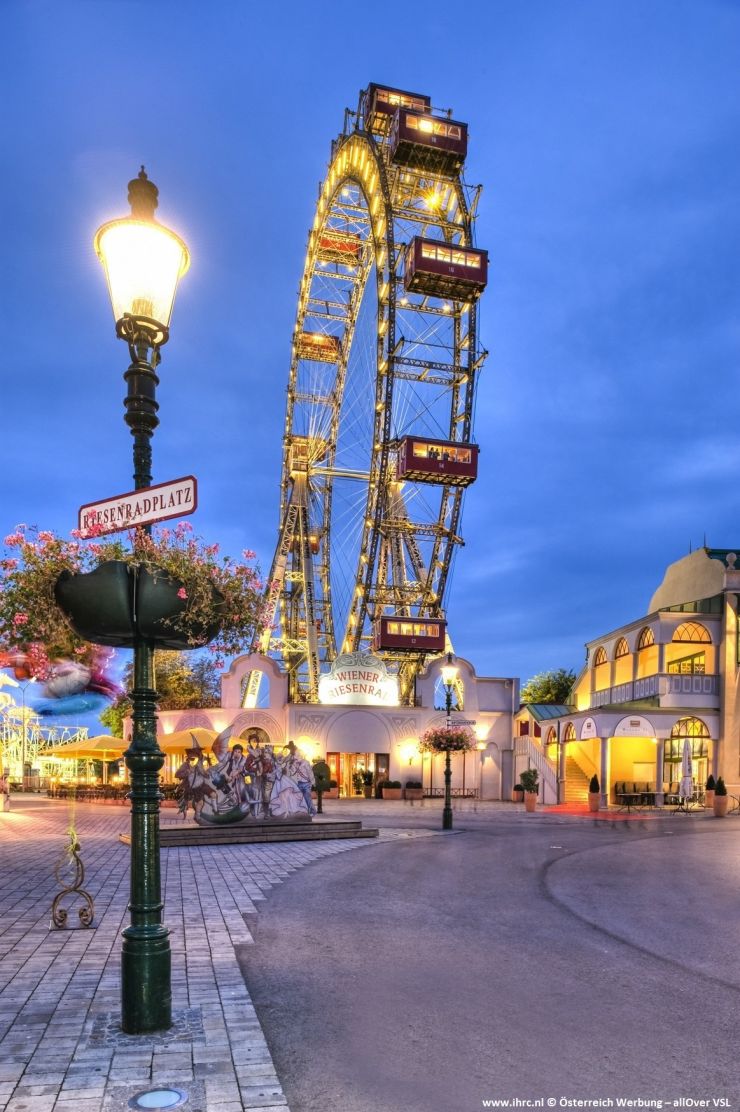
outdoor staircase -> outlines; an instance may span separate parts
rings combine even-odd
[[[573,758],[566,758],[566,766],[565,770],[566,778],[564,788],[564,803],[586,803],[588,799],[589,778]]]

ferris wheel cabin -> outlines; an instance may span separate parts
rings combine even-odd
[[[389,134],[391,160],[395,163],[442,174],[454,174],[462,168],[467,152],[467,124],[399,107],[394,115]]]
[[[362,111],[366,130],[379,134],[387,133],[394,114],[399,107],[411,109],[424,113],[431,112],[431,97],[398,89],[381,86],[372,82],[362,96]]]
[[[417,292],[434,296],[447,297],[462,301],[471,301],[478,297],[486,287],[488,270],[488,254],[485,250],[451,245],[438,240],[415,237],[406,247],[404,285],[407,292]]]
[[[298,358],[322,362],[338,363],[341,355],[341,346],[338,338],[327,334],[307,331],[303,331],[298,335],[296,343],[296,353]]]
[[[470,485],[477,477],[477,468],[479,448],[474,444],[407,436],[400,442],[397,460],[397,479],[425,482],[464,487]]]
[[[382,650],[416,652],[444,652],[446,640],[446,620],[437,618],[433,619],[391,615],[379,617],[374,624],[372,646],[375,651]]]

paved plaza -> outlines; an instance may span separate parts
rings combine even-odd
[[[328,802],[328,818],[362,818],[381,827],[380,840],[167,849],[162,854],[167,924],[172,934],[174,1027],[160,1036],[124,1036],[119,1024],[120,931],[127,921],[129,848],[116,837],[129,826],[124,808],[13,797],[13,811],[0,815],[0,1108],[15,1112],[119,1112],[135,1094],[156,1084],[188,1090],[187,1112],[238,1112],[281,1108],[299,1112],[464,1112],[491,1098],[592,1097],[739,1098],[733,1022],[740,993],[740,819],[717,821],[703,815],[590,819],[552,813],[529,816],[509,805],[459,803],[452,835],[440,834],[440,805]],[[76,824],[96,913],[94,929],[50,930],[50,906],[57,887],[52,873],[71,820]]]

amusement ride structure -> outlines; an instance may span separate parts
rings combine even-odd
[[[487,252],[474,246],[473,227],[481,188],[464,184],[467,125],[432,107],[430,97],[372,84],[360,96],[357,112],[346,110],[343,130],[334,143],[309,237],[293,337],[284,431],[278,542],[269,575],[263,623],[252,646],[256,653],[278,652],[289,677],[291,701],[316,702],[320,672],[342,653],[373,651],[398,675],[402,702],[414,702],[414,679],[427,659],[450,648],[443,603],[456,548],[463,543],[460,530],[464,489],[476,478],[478,450],[472,432],[476,380],[487,353],[479,347],[477,301],[487,282]],[[243,705],[256,706],[261,672],[253,671],[243,684]]]

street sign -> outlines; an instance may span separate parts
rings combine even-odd
[[[100,502],[80,506],[78,530],[83,538],[111,533],[192,514],[197,507],[197,480],[191,475],[182,478],[120,495]]]

